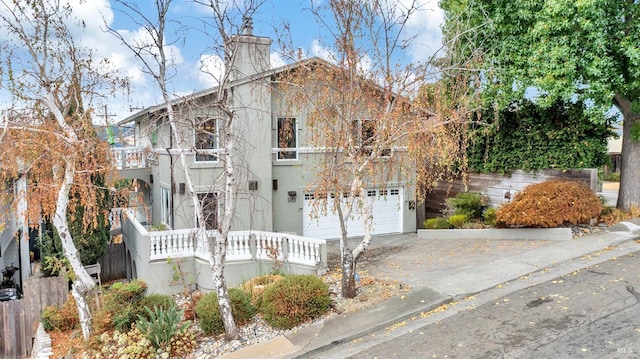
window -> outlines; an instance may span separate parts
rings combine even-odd
[[[172,227],[171,218],[171,193],[170,189],[161,186],[161,222],[165,224],[170,227]]]
[[[376,137],[376,124],[375,120],[365,119],[351,121],[351,131],[354,145],[359,146],[359,152],[367,156],[371,155],[373,148],[375,142],[381,140]],[[381,157],[388,157],[392,154],[390,148],[385,148],[380,154]]]
[[[202,207],[206,229],[209,230],[218,229],[218,198],[216,193],[201,193],[197,196]]]
[[[277,141],[278,153],[277,160],[288,160],[297,159],[297,122],[296,118],[277,118]]]
[[[351,127],[352,137],[354,144],[364,147],[366,146],[370,146],[374,139],[375,131],[375,123],[371,120],[365,119],[360,120],[355,120],[351,122]]]
[[[218,149],[218,136],[216,123],[216,119],[204,119],[198,121],[198,125],[195,134],[195,145],[196,151],[195,162],[208,162],[217,161],[217,157],[215,153]]]

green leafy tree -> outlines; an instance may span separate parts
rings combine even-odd
[[[524,100],[513,103],[495,115],[493,109],[484,111],[482,116],[488,124],[473,123],[469,132],[468,161],[469,170],[473,172],[504,173],[514,170],[538,171],[550,168],[559,169],[570,169],[600,167],[610,162],[607,153],[607,139],[615,134],[610,130],[611,118],[599,118],[595,122],[593,116],[587,116],[582,103],[566,103],[558,101],[548,108],[541,108],[531,101]]]
[[[442,0],[440,4],[446,14],[443,30],[449,59],[475,58],[474,62],[465,64],[469,70],[469,77],[480,81],[471,82],[483,95],[486,105],[504,108],[513,100],[522,99],[527,92],[537,94],[536,103],[548,107],[559,99],[570,101],[582,100],[586,105],[584,110],[591,113],[605,113],[614,105],[623,115],[623,137],[620,192],[618,198],[618,208],[625,209],[640,205],[640,144],[631,132],[640,126],[640,21],[640,2],[633,0],[608,1],[604,0],[582,1],[550,0],[533,0],[520,2],[488,0]]]
[[[68,211],[69,227],[74,243],[78,251],[80,260],[83,265],[88,265],[95,264],[102,256],[106,250],[110,239],[110,231],[108,219],[109,210],[112,208],[113,198],[112,192],[105,188],[104,176],[94,174],[92,182],[96,189],[94,195],[96,207],[89,209],[98,212],[94,215],[90,215],[94,225],[86,226],[85,219],[88,209],[77,195],[70,197],[71,208]],[[40,247],[43,257],[54,257],[60,259],[64,257],[60,238],[56,229],[52,225],[47,225],[48,232],[42,242]]]

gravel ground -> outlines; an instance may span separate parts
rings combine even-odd
[[[345,299],[339,295],[341,290],[340,283],[341,274],[339,270],[331,270],[322,278],[329,286],[332,302],[330,311],[325,316],[318,318],[315,322],[305,323],[289,330],[282,330],[274,329],[262,319],[259,315],[254,318],[252,322],[239,328],[241,340],[225,341],[224,335],[214,336],[205,336],[196,324],[194,329],[198,335],[198,346],[189,358],[194,359],[201,359],[210,358],[233,352],[249,346],[268,341],[280,335],[291,333],[332,316],[360,310],[380,302],[410,289],[397,282],[383,281],[368,277],[366,274],[360,276],[358,295],[352,299]],[[177,299],[178,303],[186,301],[178,295]]]

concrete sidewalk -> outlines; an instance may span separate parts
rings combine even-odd
[[[373,254],[362,261],[358,268],[369,270],[368,275],[380,278],[394,279],[410,285],[412,289],[400,296],[396,296],[369,308],[344,315],[336,315],[290,334],[222,356],[228,358],[314,358],[324,351],[338,344],[348,342],[458,299],[467,297],[542,270],[551,271],[565,263],[571,262],[571,270],[577,270],[622,255],[640,250],[640,245],[633,240],[640,238],[640,220],[636,219],[603,230],[597,233],[565,241],[541,241],[469,240],[461,239],[453,241],[429,240],[420,240],[414,235],[403,235],[376,237],[370,249]],[[609,255],[600,255],[606,251]]]

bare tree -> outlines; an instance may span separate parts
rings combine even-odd
[[[70,193],[86,208],[84,221],[88,227],[95,223],[95,192],[91,182],[91,174],[107,171],[108,148],[100,143],[93,129],[90,110],[85,109],[85,103],[99,92],[106,91],[117,82],[104,64],[93,59],[89,50],[79,46],[73,34],[84,29],[83,22],[73,17],[71,5],[49,0],[2,0],[0,4],[0,26],[7,39],[2,44],[2,87],[10,91],[15,105],[24,108],[3,119],[5,123],[2,139],[0,178],[7,181],[23,175],[30,179],[27,196],[32,223],[38,223],[39,216],[50,217],[62,241],[63,251],[73,270],[72,294],[76,301],[84,340],[88,340],[91,333],[91,315],[86,296],[95,284],[82,265],[69,228],[68,211],[79,203],[70,200]]]
[[[315,178],[307,189],[315,195],[313,212],[318,216],[327,211],[335,212],[340,219],[341,238],[342,296],[352,298],[357,294],[355,274],[358,261],[371,243],[373,230],[372,203],[367,195],[367,188],[375,187],[386,188],[389,184],[400,179],[414,182],[408,149],[411,133],[417,131],[424,122],[425,116],[411,108],[410,96],[415,95],[419,86],[427,77],[429,68],[425,64],[411,63],[404,65],[397,64],[395,59],[410,40],[403,32],[409,17],[418,9],[415,1],[405,7],[399,2],[378,0],[359,2],[344,0],[331,0],[318,7],[314,7],[310,10],[331,35],[330,43],[324,44],[329,61],[314,60],[303,63],[302,68],[283,80],[289,84],[290,101],[300,108],[311,106],[306,128],[311,132],[306,141],[323,154],[316,157]],[[349,248],[347,222],[359,219],[364,223],[364,238],[354,249]]]
[[[439,48],[424,61],[411,61],[407,50],[415,39],[407,30],[408,21],[421,9],[417,1],[372,0],[357,2],[346,0],[330,0],[310,9],[329,35],[329,41],[322,43],[327,61],[313,59],[302,63],[302,68],[281,79],[288,84],[290,101],[300,108],[309,108],[307,143],[316,149],[314,177],[307,190],[314,194],[312,215],[317,217],[329,212],[337,214],[341,229],[340,241],[343,297],[352,298],[357,294],[355,275],[357,263],[371,243],[375,221],[369,189],[380,188],[379,193],[387,193],[386,188],[393,183],[403,182],[409,184],[406,195],[420,198],[439,181],[463,173],[465,167],[464,132],[469,112],[457,80],[454,61],[438,58]],[[348,221],[361,220],[364,225],[364,237],[353,250],[349,245]],[[284,41],[284,50],[295,48]]]
[[[187,108],[200,106],[197,99],[193,99],[189,96],[176,100],[167,88],[171,80],[167,74],[173,70],[172,59],[168,57],[167,50],[168,43],[165,36],[171,0],[156,0],[157,13],[152,16],[146,15],[132,2],[118,0],[132,20],[145,29],[151,42],[147,43],[134,43],[124,38],[122,34],[113,29],[109,31],[120,39],[136,56],[141,62],[145,72],[153,77],[161,91],[166,119],[171,129],[171,135],[177,147],[186,185],[186,193],[194,206],[197,229],[196,235],[208,244],[209,262],[227,339],[235,339],[239,336],[233,317],[224,272],[229,232],[234,218],[238,192],[236,174],[238,165],[236,157],[237,131],[234,122],[237,116],[231,104],[232,100],[228,85],[234,77],[232,65],[238,55],[239,37],[231,34],[242,34],[250,25],[249,20],[261,2],[249,1],[245,4],[234,4],[218,1],[193,1],[211,10],[211,22],[206,25],[213,28],[215,32],[213,49],[221,52],[220,59],[225,59],[226,65],[222,73],[214,74],[217,85],[207,105],[208,120],[212,120],[220,126],[208,134],[218,139],[220,145],[215,155],[223,161],[222,189],[224,210],[217,227],[219,234],[212,237],[207,237],[207,220],[204,209],[209,199],[198,198],[187,162],[187,153],[198,153],[198,149],[185,135],[185,126],[192,129],[202,124],[186,119]],[[207,131],[200,127],[198,131]],[[210,183],[213,188],[217,183]]]

